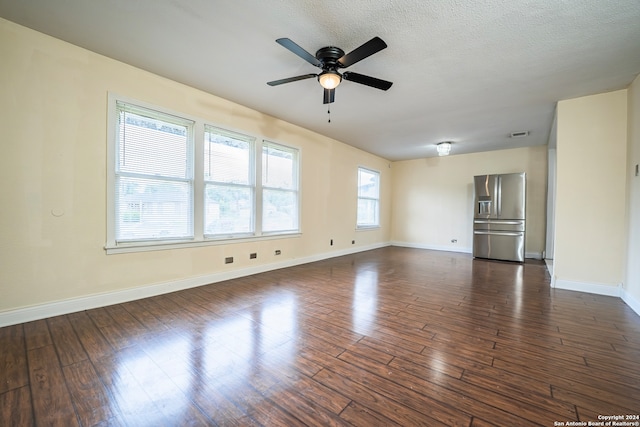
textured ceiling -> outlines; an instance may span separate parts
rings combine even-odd
[[[640,71],[640,0],[488,0],[478,1],[456,0],[378,0],[281,0],[277,1],[171,0],[0,0],[0,16],[63,40],[197,88],[336,139],[391,160],[436,156],[435,144],[446,139],[453,141],[452,154],[547,144],[557,101],[626,87]],[[336,101],[331,106],[331,124],[327,120],[327,107],[322,104],[322,90],[315,78],[272,87],[265,82],[319,71],[274,41],[286,36],[313,54],[322,46],[337,46],[348,52],[377,35],[388,44],[388,48],[358,63],[347,70],[395,82],[386,92],[345,80],[336,90]],[[530,131],[527,138],[508,138],[512,131]]]

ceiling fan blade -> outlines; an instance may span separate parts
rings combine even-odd
[[[342,75],[343,79],[351,81],[386,91],[391,87],[393,83],[388,81],[376,78],[353,72],[344,72]]]
[[[315,56],[311,54],[291,40],[287,38],[280,38],[275,41],[293,53],[300,57],[314,66],[321,67],[321,63]]]
[[[324,89],[324,93],[323,104],[326,104],[333,103],[335,99],[335,88],[333,89]]]
[[[314,77],[318,77],[317,76],[316,74],[304,74],[306,75],[302,75],[283,79],[267,82],[267,84],[271,86],[275,86],[296,81],[310,78]]]
[[[348,67],[370,56],[387,47],[387,44],[383,40],[378,37],[375,37],[370,40],[354,50],[338,59],[338,63],[343,67]]]

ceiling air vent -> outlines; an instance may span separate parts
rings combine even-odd
[[[529,131],[520,131],[516,132],[512,132],[510,135],[511,138],[518,138],[525,137],[529,135]]]

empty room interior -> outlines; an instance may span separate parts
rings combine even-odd
[[[640,2],[565,1],[395,2],[285,0],[277,2],[170,1],[0,0],[0,114],[2,126],[0,249],[0,425],[5,426],[499,426],[640,425],[640,24]]]

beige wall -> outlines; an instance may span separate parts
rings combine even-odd
[[[481,174],[527,172],[527,227],[525,252],[532,257],[541,257],[545,246],[547,161],[547,146],[541,146],[441,157],[396,162],[392,163],[393,179],[393,195],[392,242],[399,245],[465,252],[472,252],[473,176]],[[458,243],[451,243],[452,238]]]
[[[639,75],[628,89],[628,147],[627,192],[628,208],[627,212],[628,226],[627,239],[628,243],[626,261],[626,274],[624,286],[627,294],[625,300],[632,305],[640,315],[640,187],[640,176],[635,176],[635,167],[640,164],[640,77]]]
[[[383,245],[390,241],[405,245],[467,252],[471,250],[472,175],[526,171],[528,175],[527,254],[539,254],[544,248],[546,173],[546,147],[526,148],[392,163],[335,141],[214,96],[120,63],[0,19],[0,110],[3,154],[0,158],[2,213],[0,221],[0,314],[57,303],[129,292],[179,282],[195,285],[209,278],[243,274]],[[211,121],[209,122],[301,148],[302,168],[302,236],[298,237],[140,253],[106,255],[106,128],[108,91]],[[627,128],[627,99],[624,91],[560,102],[558,110],[558,184],[556,220],[556,275],[558,279],[615,286],[624,280],[628,297],[640,302],[640,178],[632,177],[631,167],[640,162],[640,81],[629,87]],[[381,229],[355,232],[357,166],[364,166],[381,172]],[[235,264],[223,265],[225,256],[235,256]],[[249,252],[258,252],[258,260],[248,260]],[[274,249],[283,250],[277,258]]]
[[[626,229],[625,212],[626,198],[627,90],[611,92],[558,102],[557,117],[557,171],[554,276],[560,287],[571,287],[571,283],[599,287],[601,292],[604,286],[617,286],[622,283],[626,248]]]
[[[0,312],[31,306],[189,279],[196,283],[216,274],[323,257],[387,243],[390,238],[390,210],[391,176],[387,161],[346,145],[222,99],[104,57],[0,19],[0,76],[3,155],[0,159],[2,206],[0,260]],[[106,225],[106,146],[107,96],[109,92],[201,118],[215,124],[298,147],[301,151],[302,220],[303,234],[299,237],[160,251],[105,255]],[[355,232],[358,165],[381,171],[382,198],[381,229]],[[234,264],[224,265],[225,256],[235,256]],[[258,252],[257,260],[249,260],[249,252]],[[275,257],[274,249],[281,249],[282,255]]]

